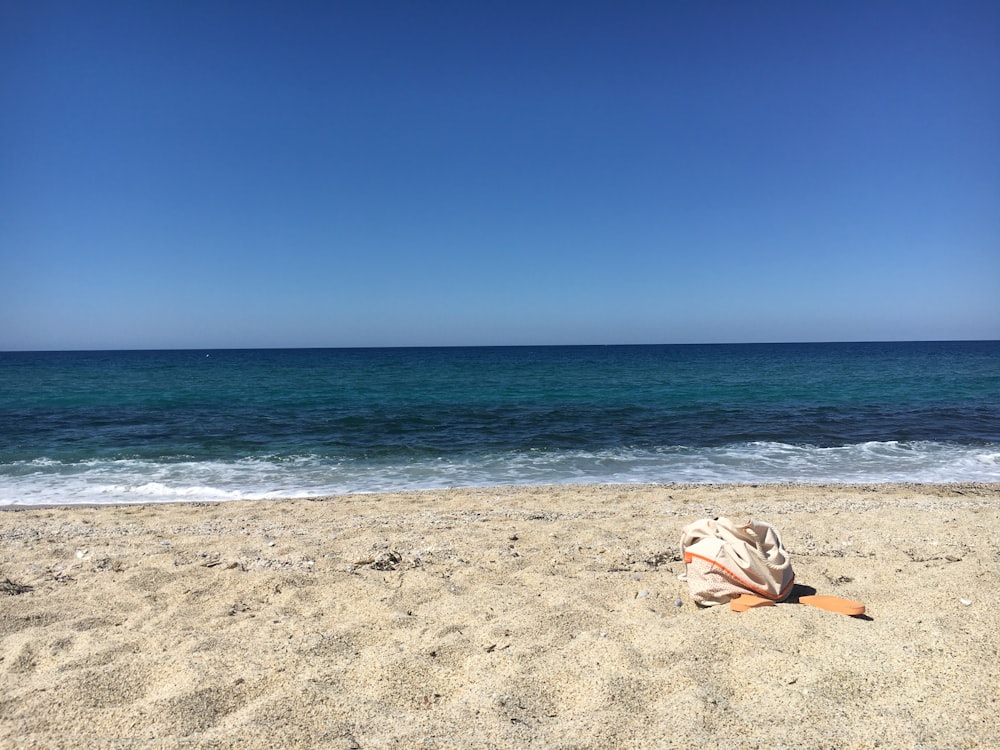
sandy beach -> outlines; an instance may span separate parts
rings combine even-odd
[[[363,748],[988,747],[1000,747],[1000,485],[579,486],[465,489],[262,502],[10,509],[0,512],[0,746],[7,748]],[[854,619],[792,602],[742,613],[692,605],[677,544],[682,527],[694,519],[721,515],[774,523],[792,557],[799,594],[818,592],[863,601],[868,615]]]

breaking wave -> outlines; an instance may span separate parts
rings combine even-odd
[[[826,447],[755,441],[714,447],[611,448],[599,450],[530,450],[385,460],[319,456],[264,456],[236,460],[150,459],[92,459],[70,462],[42,458],[0,465],[0,505],[42,505],[225,501],[497,485],[690,483],[919,483],[1000,482],[1000,444],[967,445],[926,441],[890,441]]]

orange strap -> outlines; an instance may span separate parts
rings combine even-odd
[[[684,561],[686,564],[691,562],[693,558],[698,558],[721,570],[730,577],[739,582],[740,585],[766,598],[778,601],[784,598],[790,588],[794,583],[794,573],[786,585],[776,596],[765,590],[759,589],[754,585],[745,581],[742,577],[720,564],[716,561],[689,551],[685,551],[684,556]]]

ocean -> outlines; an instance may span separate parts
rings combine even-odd
[[[816,344],[610,346],[0,353],[0,505],[214,501],[472,486],[581,483],[1000,482],[1000,341]]]

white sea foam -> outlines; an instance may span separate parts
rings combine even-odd
[[[835,447],[796,446],[781,443],[757,442],[710,448],[610,449],[596,452],[535,450],[489,455],[431,458],[389,463],[309,456],[249,458],[230,462],[196,461],[91,460],[66,464],[46,459],[0,466],[0,505],[143,503],[182,501],[218,501],[469,486],[586,483],[742,483],[767,482],[850,483],[923,482],[1000,482],[1000,445],[967,446],[943,443],[890,441]]]

